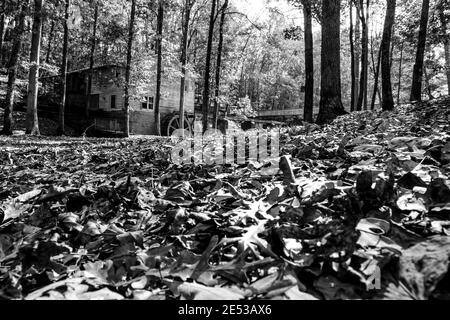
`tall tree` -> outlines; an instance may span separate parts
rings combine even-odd
[[[212,0],[210,17],[208,37],[205,67],[204,81],[203,104],[202,110],[203,120],[203,131],[206,131],[208,128],[208,120],[210,104],[210,80],[211,64],[212,48],[213,42],[214,30],[216,7],[217,0]]]
[[[156,88],[155,111],[155,117],[156,129],[157,135],[161,135],[161,117],[160,112],[161,90],[162,66],[162,45],[163,35],[164,13],[164,0],[159,0],[158,12],[157,21],[157,69]]]
[[[66,102],[67,80],[67,66],[68,62],[69,28],[69,22],[70,14],[71,0],[65,0],[64,30],[63,41],[63,48],[61,70],[61,99],[59,107],[58,120],[58,127],[57,131],[58,135],[64,135],[65,131],[65,112]]]
[[[184,12],[183,23],[183,29],[181,51],[181,58],[180,60],[182,68],[182,74],[180,84],[180,100],[179,105],[180,125],[180,129],[183,130],[184,128],[184,113],[185,97],[186,75],[187,71],[186,70],[187,61],[188,45],[189,30],[191,15],[192,8],[196,0],[185,0]]]
[[[404,45],[404,41],[402,41],[400,47],[400,51],[399,66],[398,75],[397,94],[397,105],[400,105],[400,96],[402,84],[403,67],[403,63]]]
[[[56,20],[52,19],[48,37],[47,46],[46,58],[45,61],[47,64],[50,63],[50,59],[52,50],[53,41],[55,25],[55,21]]]
[[[37,100],[38,96],[40,56],[42,29],[42,9],[44,0],[34,0],[34,11],[32,31],[31,49],[30,58],[30,66],[28,92],[26,123],[26,133],[33,135],[40,135],[38,119]]]
[[[21,7],[18,19],[18,23],[15,28],[13,34],[14,36],[14,40],[11,53],[10,58],[7,65],[8,73],[8,78],[5,102],[4,119],[3,134],[12,135],[13,131],[13,117],[12,113],[13,111],[15,94],[17,73],[18,65],[22,44],[25,25],[25,20],[28,9],[29,4],[29,0],[25,1],[22,1]]]
[[[222,62],[222,57],[224,37],[224,32],[225,20],[229,4],[229,0],[225,0],[223,5],[221,9],[221,18],[219,26],[219,40],[217,52],[216,72],[215,79],[215,93],[214,106],[213,123],[213,127],[217,129],[217,125],[219,110],[219,104],[220,86],[220,82]]]
[[[5,30],[5,26],[6,8],[6,0],[1,0],[1,4],[0,11],[1,9],[0,18],[0,62],[2,61],[3,49],[3,43]]]
[[[392,29],[394,24],[395,18],[396,4],[396,0],[387,0],[387,4],[386,13],[380,51],[381,51],[381,62],[382,84],[382,109],[386,111],[387,110],[394,110],[394,103],[392,90],[391,75],[390,50],[392,35]]]
[[[425,50],[427,35],[427,31],[429,18],[429,14],[430,0],[423,0],[422,5],[422,10],[420,22],[420,27],[417,48],[416,58],[414,66],[413,77],[411,92],[410,101],[422,101],[422,82],[423,74],[424,58]]]
[[[361,74],[360,81],[359,96],[356,110],[360,111],[361,109],[367,110],[368,94],[368,56],[369,52],[368,48],[369,34],[369,16],[370,0],[366,0],[366,6],[364,6],[364,0],[359,0],[359,17],[361,21],[362,29],[361,46],[362,50],[361,61]]]
[[[354,6],[356,7],[355,34],[355,86],[354,90],[355,98],[353,107],[353,111],[357,110],[359,94],[360,81],[360,77],[361,49],[361,28],[360,11],[358,3]],[[359,1],[357,0],[351,0],[354,1]]]
[[[445,14],[445,9],[450,7],[450,0],[440,0],[437,5],[437,9],[438,11],[441,30],[441,35],[442,41],[444,45],[445,65],[446,75],[447,77],[448,93],[450,96],[450,32],[448,32],[448,18]]]
[[[371,103],[371,110],[374,110],[376,101],[377,93],[379,96],[379,80],[381,61],[381,49],[379,50],[376,64],[375,65],[374,52],[374,45],[373,40],[372,38],[371,53],[372,64],[374,76],[374,86]],[[380,103],[382,103],[381,100],[381,96],[380,99]]]
[[[353,112],[355,109],[355,102],[357,98],[356,93],[356,84],[355,63],[355,52],[354,33],[353,4],[353,0],[349,0],[349,13],[350,21],[349,34],[351,61],[351,111]]]
[[[312,21],[312,8],[310,0],[303,0],[304,31],[305,45],[305,77],[306,75],[305,84],[305,94],[304,117],[304,121],[311,123],[313,122],[314,94],[314,55],[313,44]]]
[[[97,1],[94,1],[94,13],[93,30],[91,40],[91,45],[89,57],[89,69],[88,84],[86,102],[86,108],[85,112],[86,118],[88,118],[90,109],[93,80],[94,67],[95,63],[95,54],[97,43],[97,30],[99,9],[99,5]]]
[[[125,75],[124,113],[125,115],[124,132],[124,136],[129,138],[130,132],[130,83],[131,73],[132,53],[135,28],[136,4],[136,0],[131,0],[131,9],[129,25],[128,31],[127,52]]]
[[[317,123],[322,124],[330,122],[338,116],[346,113],[343,106],[341,98],[341,88],[340,45],[340,0],[330,0],[326,1],[322,1],[322,39],[321,62],[321,89],[320,108]]]

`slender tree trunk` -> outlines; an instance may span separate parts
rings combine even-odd
[[[87,88],[86,105],[85,114],[86,118],[89,118],[89,114],[91,101],[92,88],[93,84],[93,77],[95,61],[95,53],[97,41],[97,35],[98,13],[98,4],[96,1],[94,4],[94,15],[93,30],[91,42],[90,58],[89,69],[88,84]]]
[[[65,7],[64,31],[63,42],[62,64],[61,66],[61,99],[59,109],[59,116],[58,118],[59,126],[57,131],[58,135],[64,135],[65,131],[65,111],[66,105],[67,73],[68,55],[69,33],[69,29],[68,25],[69,21],[69,12],[71,4],[71,0],[66,0]]]
[[[328,123],[332,121],[338,116],[346,113],[343,106],[341,98],[341,78],[340,55],[340,0],[330,0],[322,2],[322,39],[321,62],[321,91],[320,108],[317,123],[322,124]]]
[[[447,79],[448,89],[448,93],[450,96],[450,40],[447,39],[445,43],[444,42],[445,56],[445,60],[446,68],[445,66]]]
[[[450,96],[450,36],[447,30],[448,22],[447,20],[444,12],[445,8],[446,8],[450,7],[450,1],[448,0],[441,0],[438,6],[438,10],[441,27],[441,32],[444,46],[445,60],[445,68],[447,80],[448,89],[448,93]]]
[[[155,110],[155,117],[156,131],[158,136],[161,136],[161,117],[160,112],[161,90],[162,66],[162,42],[163,34],[164,12],[164,0],[160,0],[159,2],[157,22],[157,70],[156,87]],[[183,121],[184,123],[184,116]],[[180,117],[181,120],[181,114]]]
[[[29,83],[27,105],[26,128],[26,133],[33,135],[40,135],[38,119],[37,103],[39,80],[38,82],[39,74],[39,62],[41,45],[42,25],[42,9],[44,0],[34,0],[35,5],[33,21],[31,46],[30,61]]]
[[[0,62],[2,61],[3,49],[3,45],[5,29],[5,19],[6,15],[5,11],[6,7],[6,0],[1,0],[2,4],[1,5],[0,26]]]
[[[434,98],[432,94],[429,78],[428,74],[427,69],[426,63],[425,62],[423,69],[424,78],[427,90],[427,92],[429,100],[430,100]]]
[[[391,74],[391,68],[390,47],[392,39],[392,30],[395,20],[396,0],[387,0],[387,4],[386,15],[384,24],[384,28],[380,51],[381,51],[382,79],[382,88],[383,94],[382,109],[386,111],[394,110],[394,103],[392,91]]]
[[[191,11],[193,2],[192,0],[185,0],[185,9],[183,23],[182,47],[181,50],[181,57],[180,61],[182,66],[182,73],[180,85],[180,100],[179,105],[180,125],[180,129],[184,131],[184,125],[185,119],[184,121],[185,109],[185,95],[186,75],[186,71],[188,46],[189,28],[191,15]]]
[[[377,63],[375,66],[373,47],[374,47],[372,42],[372,50],[371,55],[372,59],[372,63],[374,71],[374,86],[371,104],[371,110],[375,109],[376,98],[379,93],[379,79],[381,60],[381,48],[378,53]],[[380,97],[380,104],[382,100]]]
[[[356,98],[355,93],[355,83],[356,79],[355,72],[355,53],[354,36],[354,32],[353,5],[353,0],[349,0],[350,25],[349,32],[350,49],[351,59],[351,111],[352,113],[355,109],[355,102]]]
[[[394,39],[391,39],[390,57],[390,61],[389,59],[391,69],[392,69],[393,61],[393,57],[395,49],[395,43]],[[394,22],[393,29],[395,28],[395,20]]]
[[[361,52],[361,25],[360,12],[359,5],[357,4],[354,6],[356,7],[355,30],[355,55],[354,59],[355,63],[355,77],[354,92],[355,98],[353,107],[353,111],[357,110],[359,96],[360,90],[359,92],[360,80],[360,74]]]
[[[220,86],[220,82],[222,62],[222,56],[224,36],[224,32],[225,20],[229,3],[229,0],[225,0],[221,10],[221,18],[219,28],[219,38],[216,67],[216,74],[215,78],[216,82],[215,91],[214,110],[213,121],[213,125],[216,130],[217,127],[218,118],[219,110],[219,104]]]
[[[52,20],[48,38],[47,49],[46,60],[45,60],[47,64],[50,62],[51,53],[52,49],[53,40],[55,24],[55,20]]]
[[[400,53],[399,69],[398,76],[398,82],[397,101],[397,105],[400,105],[400,97],[402,81],[402,73],[403,59],[404,47],[404,43],[403,41],[401,42]]]
[[[10,57],[7,67],[8,69],[8,79],[5,102],[4,119],[3,134],[12,135],[13,131],[13,111],[15,94],[16,84],[16,80],[18,65],[23,38],[24,33],[25,19],[28,9],[29,1],[22,1],[21,7],[19,16],[18,23],[14,31],[14,40]]]
[[[357,111],[361,111],[362,109],[367,110],[368,86],[368,38],[369,32],[368,28],[369,10],[369,0],[367,0],[366,9],[364,9],[364,0],[360,0],[359,7],[360,5],[360,18],[362,25],[362,34],[361,45],[362,49],[361,64],[361,74],[360,83],[359,96],[357,106]]]
[[[369,25],[370,17],[370,0],[366,0],[366,24],[365,45],[365,75],[366,80],[365,83],[365,87],[364,106],[364,110],[368,110],[368,82],[369,62],[369,29],[370,23]]]
[[[207,47],[206,59],[205,68],[204,82],[203,105],[202,111],[203,115],[203,131],[208,130],[208,118],[210,106],[210,74],[211,64],[212,48],[214,31],[214,27],[216,6],[217,0],[212,0],[209,27],[209,31]]]
[[[410,101],[422,101],[422,86],[423,70],[425,49],[427,36],[427,31],[429,16],[429,12],[430,0],[423,0],[422,7],[422,11],[420,23],[420,28],[417,49],[415,65],[414,64],[413,78]]]
[[[304,0],[303,3],[304,27],[305,47],[305,94],[304,117],[304,121],[311,123],[315,120],[313,118],[314,100],[314,52],[313,45],[312,22],[312,10],[310,0]]]
[[[125,119],[124,128],[124,136],[129,138],[130,132],[130,84],[131,72],[132,54],[132,50],[134,34],[134,29],[136,9],[136,0],[132,0],[131,5],[131,13],[130,17],[128,34],[127,55],[125,75],[125,84],[124,107]]]

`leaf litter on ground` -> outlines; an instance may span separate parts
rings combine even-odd
[[[355,113],[339,118],[326,127],[307,125],[282,129],[282,157],[259,163],[253,160],[244,165],[175,165],[170,162],[170,140],[139,137],[131,139],[58,139],[23,137],[0,138],[0,299],[127,299],[150,300],[175,299],[283,299],[449,299],[450,216],[450,99],[442,99],[422,104],[401,106],[391,113],[378,111]],[[368,290],[378,269],[381,274],[379,290]]]

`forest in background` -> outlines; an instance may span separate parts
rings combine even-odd
[[[70,71],[110,64],[128,66],[127,88],[130,82],[143,89],[152,82],[163,82],[167,79],[183,79],[186,73],[193,75],[203,96],[203,115],[209,114],[209,104],[226,105],[235,113],[254,116],[256,110],[279,110],[301,108],[305,110],[304,120],[312,122],[322,100],[325,108],[330,104],[321,95],[327,90],[322,81],[341,84],[333,90],[341,101],[338,108],[349,111],[375,108],[382,105],[383,93],[383,81],[390,77],[389,91],[395,104],[410,102],[414,73],[420,86],[417,99],[439,97],[449,93],[450,69],[450,56],[448,22],[450,14],[448,0],[406,1],[352,0],[348,1],[286,0],[253,1],[207,0],[114,0],[102,1],[62,0],[34,1],[3,0],[0,5],[1,65],[4,75],[8,74],[8,87],[3,103],[10,111],[14,103],[12,99],[16,79],[29,80],[28,109],[34,110],[39,76],[61,75],[61,91],[55,93],[60,99],[60,132],[64,132],[65,75]],[[386,70],[383,77],[383,31],[389,31],[385,40]],[[331,34],[325,30],[334,30],[334,42],[329,44],[322,34]],[[28,132],[37,131],[37,126],[31,124],[33,111],[29,111]],[[11,133],[11,125],[6,124],[11,112],[5,112],[5,133]],[[329,75],[320,67],[324,64],[334,67]],[[317,120],[324,122],[332,120],[336,115],[327,115]],[[156,94],[156,106],[162,93],[160,84]],[[124,109],[128,109],[129,94],[127,89]],[[32,67],[39,61],[39,73]],[[385,19],[391,11],[391,21]]]

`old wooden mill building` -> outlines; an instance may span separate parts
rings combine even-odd
[[[124,131],[125,115],[123,111],[125,88],[124,90],[125,68],[118,65],[105,65],[94,68],[92,82],[92,90],[88,96],[89,69],[85,69],[71,72],[67,76],[66,105],[66,119],[68,123],[81,116],[87,115],[89,123],[99,132],[119,133]],[[155,116],[155,84],[149,84],[148,89],[141,90],[138,96],[135,86],[131,85],[130,92],[130,133],[134,135],[156,135]],[[162,132],[166,135],[175,129],[179,127],[178,121],[179,117],[177,112],[179,108],[181,80],[164,80],[162,84],[161,100],[160,105]],[[39,97],[40,101],[39,105],[45,109],[54,111],[58,101],[54,92],[58,92],[59,80],[57,76],[41,77],[42,87]],[[189,116],[194,114],[195,106],[199,104],[195,81],[187,76],[185,87],[185,111]],[[86,113],[87,98],[90,97],[89,109]],[[185,123],[185,127],[191,126],[192,118]]]

